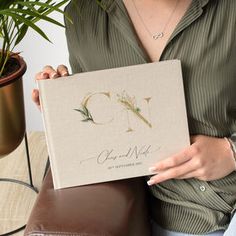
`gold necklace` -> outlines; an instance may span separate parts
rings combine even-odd
[[[163,27],[163,29],[159,32],[155,32],[157,33],[152,34],[148,27],[146,25],[134,1],[135,0],[132,0],[134,7],[145,29],[152,38],[152,39],[156,40],[160,38],[164,37],[165,33],[164,33],[172,17],[173,16],[176,9],[178,5],[179,1],[180,0],[176,0],[175,6],[174,7],[167,21]]]

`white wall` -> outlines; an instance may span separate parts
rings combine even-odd
[[[31,99],[31,93],[33,88],[36,88],[34,77],[36,73],[42,70],[45,65],[49,65],[56,66],[60,64],[66,64],[69,68],[67,46],[64,32],[64,28],[59,27],[42,21],[39,25],[44,31],[53,43],[48,42],[32,30],[29,31],[26,37],[18,47],[13,51],[21,51],[21,55],[27,63],[27,70],[23,78],[24,88],[25,105],[26,115],[26,123],[28,131],[43,130],[43,125],[41,115],[38,109],[34,104]],[[55,19],[63,23],[63,17],[58,14],[52,14],[51,16]]]

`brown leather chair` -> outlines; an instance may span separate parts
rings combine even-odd
[[[146,187],[143,178],[136,178],[91,185],[77,187],[58,190],[54,190],[53,187],[51,172],[49,170],[45,178],[41,189],[33,209],[25,231],[25,235],[42,235],[40,236],[49,235],[98,236],[150,236],[150,223],[148,214],[147,195]]]

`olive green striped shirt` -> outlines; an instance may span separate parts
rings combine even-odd
[[[161,60],[178,59],[182,61],[182,66],[187,110],[190,134],[201,134],[218,137],[229,136],[236,131],[236,5],[236,0],[193,0],[189,8],[177,26],[169,40],[161,56]],[[73,25],[66,21],[66,32],[72,73],[90,71],[146,63],[151,61],[142,46],[135,32],[122,0],[101,0],[99,6],[96,0],[74,0],[67,6],[66,12],[73,19]],[[151,187],[155,200],[152,206],[153,217],[162,227],[170,230],[196,234],[204,233],[226,228],[236,207],[236,172],[232,172],[230,175],[218,180],[206,182],[195,179],[177,180],[173,179]]]

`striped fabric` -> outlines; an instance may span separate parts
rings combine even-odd
[[[193,0],[191,5],[171,36],[161,56],[161,60],[180,59],[182,63],[189,127],[190,134],[201,134],[218,137],[229,136],[236,131],[236,5],[236,0]],[[74,0],[66,7],[66,12],[73,20],[73,25],[66,21],[66,33],[71,65],[73,73],[98,70],[103,69],[151,62],[149,58],[139,41],[133,27],[122,0],[100,0],[100,7],[96,0]],[[151,190],[155,198],[152,209],[154,219],[164,228],[175,231],[196,234],[211,232],[215,230],[225,229],[236,206],[236,171],[224,178],[214,181],[206,182],[195,179],[177,180],[170,180],[152,187]]]

